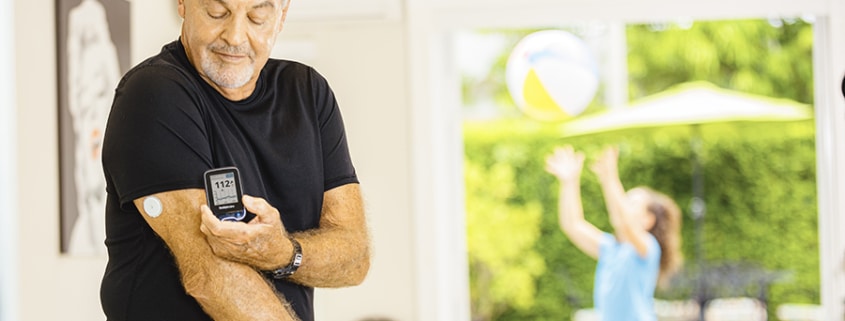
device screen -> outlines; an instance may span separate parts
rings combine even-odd
[[[236,167],[224,167],[207,171],[204,175],[208,204],[214,214],[220,219],[226,221],[248,221],[255,215],[246,212],[244,206],[241,201],[242,195],[242,188],[239,173]]]
[[[213,205],[216,207],[238,203],[239,199],[238,198],[234,172],[225,172],[223,173],[210,175],[209,178],[211,184]]]

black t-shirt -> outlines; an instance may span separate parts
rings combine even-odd
[[[185,292],[174,258],[163,241],[152,230],[132,203],[134,199],[159,192],[203,187],[202,174],[208,169],[226,166],[238,166],[245,194],[265,198],[279,210],[283,223],[289,232],[317,228],[321,213],[323,193],[332,188],[358,181],[350,158],[341,115],[334,96],[326,80],[310,67],[295,62],[271,59],[261,71],[256,88],[251,96],[241,101],[231,102],[202,80],[190,63],[180,42],[176,41],[163,47],[160,53],[136,66],[124,76],[117,88],[103,143],[103,165],[107,184],[106,225],[109,260],[101,286],[101,300],[104,311],[110,321],[129,320],[210,320],[196,301]],[[284,294],[302,320],[313,320],[313,289],[284,281],[274,281],[277,290]]]

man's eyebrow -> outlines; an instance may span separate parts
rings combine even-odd
[[[275,8],[275,4],[271,1],[267,0],[252,7],[254,9],[258,9],[267,7],[271,8]],[[225,0],[212,0],[214,1],[221,4],[221,5],[228,6],[228,2]]]
[[[270,7],[268,8],[275,8],[275,4],[271,1],[268,0],[254,6],[253,5],[253,9],[258,9]],[[224,1],[222,0],[217,0],[220,1]]]

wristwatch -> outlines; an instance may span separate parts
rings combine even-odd
[[[296,239],[291,236],[289,238],[293,246],[293,255],[290,262],[287,266],[275,270],[269,271],[263,271],[267,276],[274,279],[284,279],[289,277],[295,273],[302,262],[302,251],[301,247],[299,243]]]

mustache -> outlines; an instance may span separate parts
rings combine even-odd
[[[213,44],[209,46],[210,50],[215,52],[232,55],[246,55],[250,57],[255,56],[251,49],[247,46],[231,46],[224,44]]]

